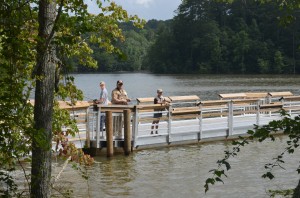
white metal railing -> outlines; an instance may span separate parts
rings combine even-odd
[[[280,108],[276,106],[272,107],[272,105],[264,107],[265,103],[263,99],[254,101],[246,101],[239,100],[238,102],[234,100],[224,101],[224,105],[214,105],[208,106],[202,105],[196,106],[190,111],[185,111],[181,114],[173,110],[174,105],[166,106],[166,110],[162,110],[162,117],[160,120],[158,128],[158,134],[150,135],[152,122],[154,120],[153,115],[155,112],[155,107],[151,108],[146,108],[136,105],[128,107],[131,111],[132,142],[134,147],[150,144],[163,143],[170,144],[174,142],[189,140],[200,140],[207,137],[230,136],[245,133],[250,129],[252,129],[254,124],[259,125],[265,124],[272,120],[281,118],[278,112]],[[89,122],[92,126],[90,127],[91,139],[95,139],[99,147],[99,140],[105,140],[105,133],[100,130],[100,121],[102,113],[106,111],[108,107],[99,106],[97,113],[89,113],[92,117]],[[300,101],[282,101],[283,108],[289,108],[289,114],[300,113]],[[184,103],[187,104],[195,104],[195,102]]]

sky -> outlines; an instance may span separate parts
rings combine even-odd
[[[148,20],[152,19],[163,20],[171,19],[175,15],[174,11],[177,9],[181,2],[181,0],[114,0],[117,4],[122,6],[130,15],[137,15],[141,18]],[[86,2],[88,5],[89,11],[94,14],[100,13],[99,12],[97,7],[95,4],[95,0],[91,1],[92,0],[87,0]]]

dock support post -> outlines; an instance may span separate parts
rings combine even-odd
[[[134,139],[133,143],[133,147],[136,147],[136,144],[138,136],[138,126],[139,118],[139,114],[137,106],[134,107],[134,113],[133,124],[134,128],[133,126],[133,133],[132,131],[133,135],[133,141]]]
[[[228,131],[226,135],[227,135],[227,137],[232,135],[233,133],[233,101],[229,101],[231,102],[228,102]]]
[[[106,134],[107,150],[107,157],[112,157],[113,155],[114,150],[112,149],[114,149],[113,142],[113,124],[112,113],[111,111],[107,111],[106,114]]]
[[[131,131],[130,127],[131,119],[131,110],[129,109],[125,109],[124,111],[123,109],[124,119],[124,151],[125,155],[129,155],[131,151]]]
[[[171,144],[171,137],[172,123],[172,116],[171,118],[172,114],[172,105],[170,104],[168,108],[168,134],[167,143],[170,144]]]
[[[97,116],[96,131],[96,148],[99,148],[99,140],[100,128],[101,114],[101,110],[98,106],[97,111]]]
[[[89,123],[90,125],[89,121],[90,123],[89,116],[89,108],[87,108],[86,111],[86,148],[90,148],[90,130]]]

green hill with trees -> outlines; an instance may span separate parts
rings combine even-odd
[[[261,4],[254,0],[239,0],[232,3],[226,3],[209,0],[204,1],[192,0],[182,1],[176,12],[176,16],[172,20],[164,21],[151,20],[146,23],[145,27],[141,30],[134,27],[129,23],[125,23],[121,24],[126,40],[117,44],[123,52],[124,56],[118,56],[105,52],[97,46],[93,46],[94,53],[94,57],[98,62],[99,69],[95,70],[101,72],[124,71],[133,71],[148,70],[155,73],[189,73],[212,74],[288,74],[300,72],[300,52],[299,50],[300,38],[299,12],[292,13],[294,20],[288,24],[280,24],[280,16],[285,15],[284,11],[279,9],[276,5],[271,2],[267,4]],[[96,69],[89,69],[77,66],[75,71],[80,72],[91,72]]]

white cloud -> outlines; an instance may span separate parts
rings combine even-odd
[[[127,10],[129,14],[134,15],[136,14],[141,18],[148,20],[153,19],[164,20],[173,18],[174,14],[174,10],[176,10],[181,2],[183,1],[181,0],[110,0],[115,2],[123,7],[123,9]],[[88,5],[88,11],[94,14],[99,14],[100,10],[96,4],[96,0],[84,0]],[[104,5],[107,5],[107,1],[105,1]]]
[[[143,5],[145,7],[149,7],[152,2],[153,4],[153,0],[135,0],[135,3],[141,5]]]

